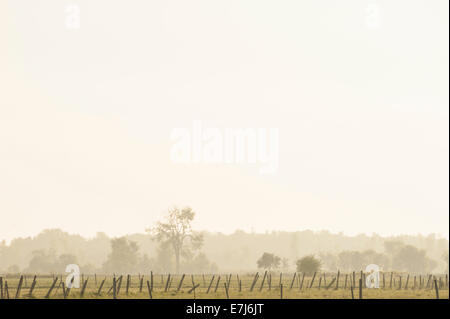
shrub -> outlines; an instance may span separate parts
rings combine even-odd
[[[321,264],[322,264],[320,260],[315,258],[314,255],[309,255],[297,260],[296,264],[297,266],[297,271],[305,273],[307,275],[311,275],[315,272],[321,271],[320,270]]]

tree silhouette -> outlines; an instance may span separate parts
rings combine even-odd
[[[399,270],[405,270],[411,272],[423,273],[431,270],[436,267],[436,262],[428,258],[425,250],[421,250],[411,245],[406,245],[399,249],[399,250],[393,259],[393,263],[396,268],[397,266]]]
[[[281,258],[273,254],[265,252],[257,261],[257,264],[258,268],[261,268],[270,270],[274,268],[278,268],[279,267],[281,262]]]
[[[297,266],[297,271],[300,272],[306,273],[307,275],[311,275],[315,272],[319,272],[321,265],[321,261],[315,258],[314,255],[310,255],[302,258],[298,260],[296,264]]]
[[[191,224],[195,216],[195,212],[190,207],[186,207],[181,210],[175,207],[176,208],[169,209],[165,222],[158,222],[155,227],[147,230],[147,232],[153,234],[158,241],[163,244],[167,244],[171,246],[175,255],[176,273],[179,273],[181,256],[184,254],[189,254],[192,250],[199,249],[203,243],[203,236],[200,234],[192,230]]]
[[[111,272],[126,273],[133,272],[138,262],[139,257],[138,252],[138,246],[136,242],[130,241],[124,237],[113,239],[111,241],[111,252],[108,256],[106,261],[103,266],[104,270],[107,272]]]

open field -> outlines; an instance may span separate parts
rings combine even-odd
[[[67,289],[65,285],[66,277],[62,275],[4,275],[0,278],[0,298],[6,299],[19,298],[49,298],[53,299],[64,298],[122,299],[126,298],[143,299],[174,299],[178,298],[191,299],[195,298],[222,299],[228,298],[233,299],[259,298],[264,299],[352,299],[359,299],[361,292],[362,298],[391,299],[434,299],[438,297],[442,299],[449,299],[448,275],[426,275],[398,273],[380,273],[380,289],[368,289],[364,283],[366,274],[356,273],[341,274],[331,273],[324,273],[308,276],[297,273],[284,274],[276,273],[258,273],[256,274],[210,274],[180,275],[158,274],[113,276],[91,275],[80,275],[80,288]]]

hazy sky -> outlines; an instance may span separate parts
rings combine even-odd
[[[449,238],[449,130],[448,51],[449,9],[447,0],[418,1],[406,0],[298,1],[226,0],[113,1],[93,0],[1,0],[0,5],[0,239],[34,235],[45,228],[58,228],[88,236],[100,231],[113,235],[145,231],[172,205],[190,205],[197,213],[196,228],[212,231],[325,229],[333,232],[393,234],[438,233]],[[279,168],[276,175],[260,175],[256,165],[194,164],[175,164],[170,161],[171,133],[174,128],[191,127],[194,120],[200,120],[206,126],[220,128],[279,128]],[[80,29],[66,28],[67,4],[77,4],[80,9]]]

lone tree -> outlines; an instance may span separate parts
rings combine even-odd
[[[315,272],[319,272],[321,265],[321,261],[317,259],[312,255],[309,255],[297,260],[296,264],[297,266],[297,271],[305,273],[307,275],[311,275]]]
[[[155,227],[149,229],[146,231],[155,236],[156,240],[165,245],[169,245],[173,250],[175,257],[176,269],[176,273],[179,273],[181,256],[190,254],[191,250],[199,249],[203,243],[203,235],[192,230],[191,224],[195,216],[195,212],[190,207],[186,207],[180,210],[176,207],[169,209],[164,222],[158,222]]]
[[[261,268],[270,270],[274,268],[278,268],[280,264],[281,260],[281,258],[273,254],[265,252],[257,261],[257,264],[258,268]]]

